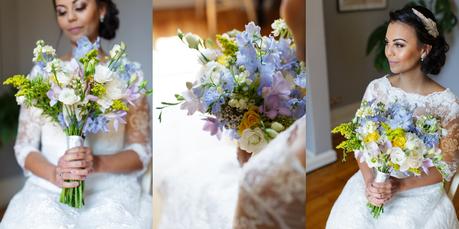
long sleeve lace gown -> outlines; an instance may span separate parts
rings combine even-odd
[[[150,144],[149,110],[146,98],[142,98],[136,105],[131,107],[126,118],[127,123],[119,126],[116,131],[110,123],[110,132],[91,135],[85,140],[85,144],[91,147],[94,155],[107,155],[116,153],[123,150],[130,149],[136,152],[143,164],[143,170],[125,174],[103,173],[89,174],[85,184],[85,206],[78,210],[58,202],[61,189],[48,181],[37,176],[24,168],[25,159],[30,152],[39,152],[51,163],[56,165],[59,159],[67,149],[66,135],[58,125],[41,115],[41,111],[35,108],[21,107],[17,140],[14,148],[18,164],[24,169],[24,173],[27,179],[24,186],[12,199],[0,225],[1,229],[39,228],[48,229],[70,229],[105,228],[109,229],[126,228],[151,228],[152,213],[151,208],[151,197],[149,193],[143,193],[138,178],[143,174],[151,159]]]
[[[356,229],[379,228],[390,228],[417,229],[421,228],[432,229],[448,229],[459,228],[459,224],[454,207],[444,190],[442,182],[412,189],[396,194],[393,199],[384,205],[384,211],[378,219],[374,219],[366,205],[367,201],[365,194],[365,184],[362,174],[358,170],[348,181],[333,207],[329,216],[326,228],[332,229],[337,228]],[[425,96],[407,92],[392,86],[387,76],[372,81],[367,88],[364,97],[366,101],[375,100],[387,103],[398,101],[406,102],[415,108],[415,115],[421,115],[427,113],[436,115],[442,119],[442,124],[448,131],[448,135],[441,140],[441,148],[445,159],[448,163],[450,170],[449,176],[444,178],[449,179],[456,171],[456,156],[458,152],[459,130],[459,100],[449,89],[439,92],[432,93]]]

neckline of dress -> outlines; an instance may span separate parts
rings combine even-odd
[[[393,86],[389,79],[387,74],[385,77],[384,75],[385,82],[388,84],[389,88],[402,92],[403,94],[410,95],[422,98],[427,98],[438,94],[442,94],[448,92],[449,90],[449,88],[445,88],[444,90],[440,91],[438,91],[432,92],[426,95],[419,94],[417,93],[407,92],[404,90],[398,87]]]

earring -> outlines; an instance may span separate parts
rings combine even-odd
[[[101,23],[105,22],[104,21],[104,17],[105,16],[101,15],[100,18],[99,18]]]

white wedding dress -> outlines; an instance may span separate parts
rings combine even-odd
[[[31,228],[38,229],[119,229],[123,228],[138,229],[151,228],[152,214],[152,201],[149,193],[143,193],[140,185],[139,178],[145,171],[151,160],[149,118],[149,114],[147,100],[144,98],[135,105],[131,107],[126,118],[127,124],[120,125],[116,132],[110,122],[110,132],[91,135],[86,139],[85,144],[91,147],[94,155],[104,155],[113,154],[126,149],[131,149],[137,153],[144,166],[143,170],[127,174],[120,174],[98,173],[89,175],[85,184],[85,204],[83,208],[79,209],[72,208],[59,202],[60,188],[28,171],[24,167],[25,158],[32,151],[40,152],[50,163],[57,164],[59,157],[63,155],[67,148],[66,136],[60,127],[41,115],[41,111],[35,108],[29,108],[21,107],[18,131],[15,148],[15,152],[18,163],[23,169],[27,179],[23,188],[11,200],[0,226],[1,229],[27,229]]]
[[[370,228],[383,229],[389,228],[408,229],[452,229],[459,228],[459,224],[453,204],[447,196],[441,183],[434,184],[416,188],[399,193],[390,201],[384,205],[384,211],[378,219],[374,219],[366,205],[365,186],[362,174],[358,172],[350,178],[333,207],[329,216],[326,227],[328,229],[366,229]],[[405,92],[399,88],[393,87],[387,76],[372,81],[365,92],[364,99],[368,101],[375,99],[386,103],[397,101],[406,102],[416,107],[415,115],[426,113],[434,114],[442,118],[442,125],[448,129],[448,135],[441,142],[441,146],[445,159],[449,162],[450,174],[454,174],[456,170],[456,162],[455,158],[458,152],[459,130],[459,102],[457,98],[449,89],[424,96],[417,94]]]
[[[271,228],[284,229],[305,229],[305,224],[306,172],[304,164],[306,139],[306,119],[304,115],[285,131],[279,134],[266,148],[249,160],[243,169],[243,173],[240,188],[237,212],[235,216],[234,224],[234,228],[241,229]]]

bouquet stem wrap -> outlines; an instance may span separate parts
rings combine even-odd
[[[379,206],[376,206],[370,203],[368,203],[368,207],[371,209],[371,213],[374,218],[379,218],[380,214],[384,212],[384,210],[383,205]],[[383,183],[388,180],[390,176],[388,173],[384,173],[377,170],[376,169],[376,174],[374,181],[377,183]]]
[[[74,208],[82,208],[84,205],[84,181],[81,180],[77,181],[80,184],[76,187],[72,188],[63,188],[60,195],[60,202],[70,206]],[[83,139],[81,136],[77,136],[73,135],[74,136],[67,136],[67,149],[83,146]],[[67,182],[71,182],[73,180],[64,180]]]

